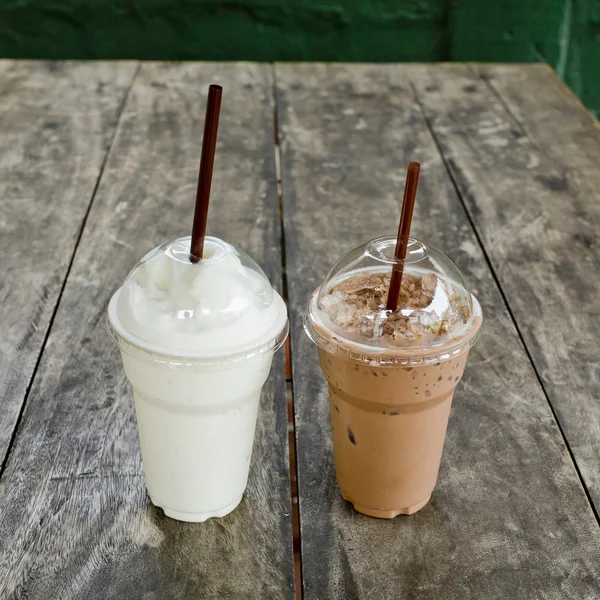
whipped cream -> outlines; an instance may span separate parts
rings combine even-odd
[[[267,342],[278,336],[285,326],[287,317],[283,300],[272,288],[266,276],[254,261],[221,239],[206,237],[203,259],[194,265],[189,260],[190,238],[186,237],[155,249],[146,255],[132,271],[119,291],[116,300],[116,313],[121,325],[131,336],[173,352],[182,351],[208,355],[238,352]]]

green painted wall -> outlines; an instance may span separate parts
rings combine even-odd
[[[0,56],[28,58],[108,58],[258,60],[410,61],[471,60],[508,62],[517,61],[545,61],[551,64],[591,109],[600,112],[600,0],[184,0],[0,0]]]

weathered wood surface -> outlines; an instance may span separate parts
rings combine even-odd
[[[529,136],[532,142],[562,165],[571,166],[579,172],[593,165],[597,165],[600,124],[585,107],[577,96],[563,83],[555,72],[547,65],[522,65],[474,64],[469,66],[470,70],[489,85],[502,103]]]
[[[0,344],[0,464],[2,465],[47,332],[120,111],[135,70],[135,63],[76,63],[0,61],[0,321],[2,329]]]
[[[464,209],[429,130],[407,74],[418,82],[438,68],[352,65],[276,65],[288,282],[293,333],[292,339],[304,593],[306,598],[431,598],[436,600],[478,598],[597,598],[600,594],[600,535],[596,521],[558,427]],[[335,482],[326,384],[318,366],[316,350],[301,329],[306,300],[337,258],[364,241],[386,232],[395,233],[406,166],[410,159],[423,163],[413,233],[447,252],[456,261],[482,305],[485,317],[483,336],[470,355],[467,372],[456,393],[438,485],[430,504],[417,515],[383,522],[356,514],[341,498]],[[506,188],[491,172],[503,162],[527,191],[529,173],[525,165],[512,163],[509,152],[491,156],[470,183],[478,188],[464,200],[472,211],[478,192],[493,188],[496,199]],[[455,106],[456,130],[448,131],[446,147],[460,135],[458,120],[474,118]],[[422,100],[437,133],[440,125],[426,95]],[[497,221],[495,230],[506,246],[512,241]],[[460,161],[468,176],[473,150]],[[418,84],[419,94],[442,94]],[[503,251],[491,234],[483,239]],[[530,314],[540,317],[537,302]],[[511,289],[509,299],[519,295],[519,290]]]
[[[108,300],[132,266],[148,249],[188,232],[193,208],[207,84],[215,80],[225,86],[209,223],[210,232],[232,241],[255,257],[278,287],[281,283],[280,227],[273,148],[272,69],[266,65],[236,64],[145,64],[135,80],[32,388],[0,488],[0,598],[48,599],[95,598],[195,599],[200,598],[290,598],[294,596],[284,370],[281,352],[264,391],[248,491],[240,507],[226,518],[197,525],[174,522],[150,505],[144,486],[132,403],[117,351],[107,335],[105,317]]]
[[[414,82],[431,125],[507,299],[510,307],[596,508],[600,512],[600,348],[598,326],[600,322],[600,176],[598,169],[600,157],[600,126],[548,68],[485,68],[491,88],[475,69],[465,64],[408,71],[416,74]]]

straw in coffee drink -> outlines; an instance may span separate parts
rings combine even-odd
[[[190,262],[195,263],[202,259],[206,229],[214,160],[215,154],[220,110],[222,91],[221,85],[211,84],[209,88],[200,165],[191,242],[190,255]]]
[[[389,289],[386,307],[387,310],[393,311],[397,310],[400,289],[403,275],[404,263],[406,256],[412,218],[417,189],[420,168],[420,164],[416,162],[409,163],[405,185],[403,203],[399,225],[397,242],[395,250],[395,257],[396,261],[393,266]]]

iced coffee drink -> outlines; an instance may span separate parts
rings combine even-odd
[[[416,512],[428,503],[436,483],[453,393],[463,374],[469,350],[478,338],[482,317],[478,300],[468,291],[458,268],[443,254],[415,239],[409,240],[396,311],[386,310],[396,238],[384,237],[372,241],[350,253],[337,264],[311,298],[305,323],[307,332],[318,346],[321,365],[328,383],[337,480],[343,497],[364,514],[385,518]]]

